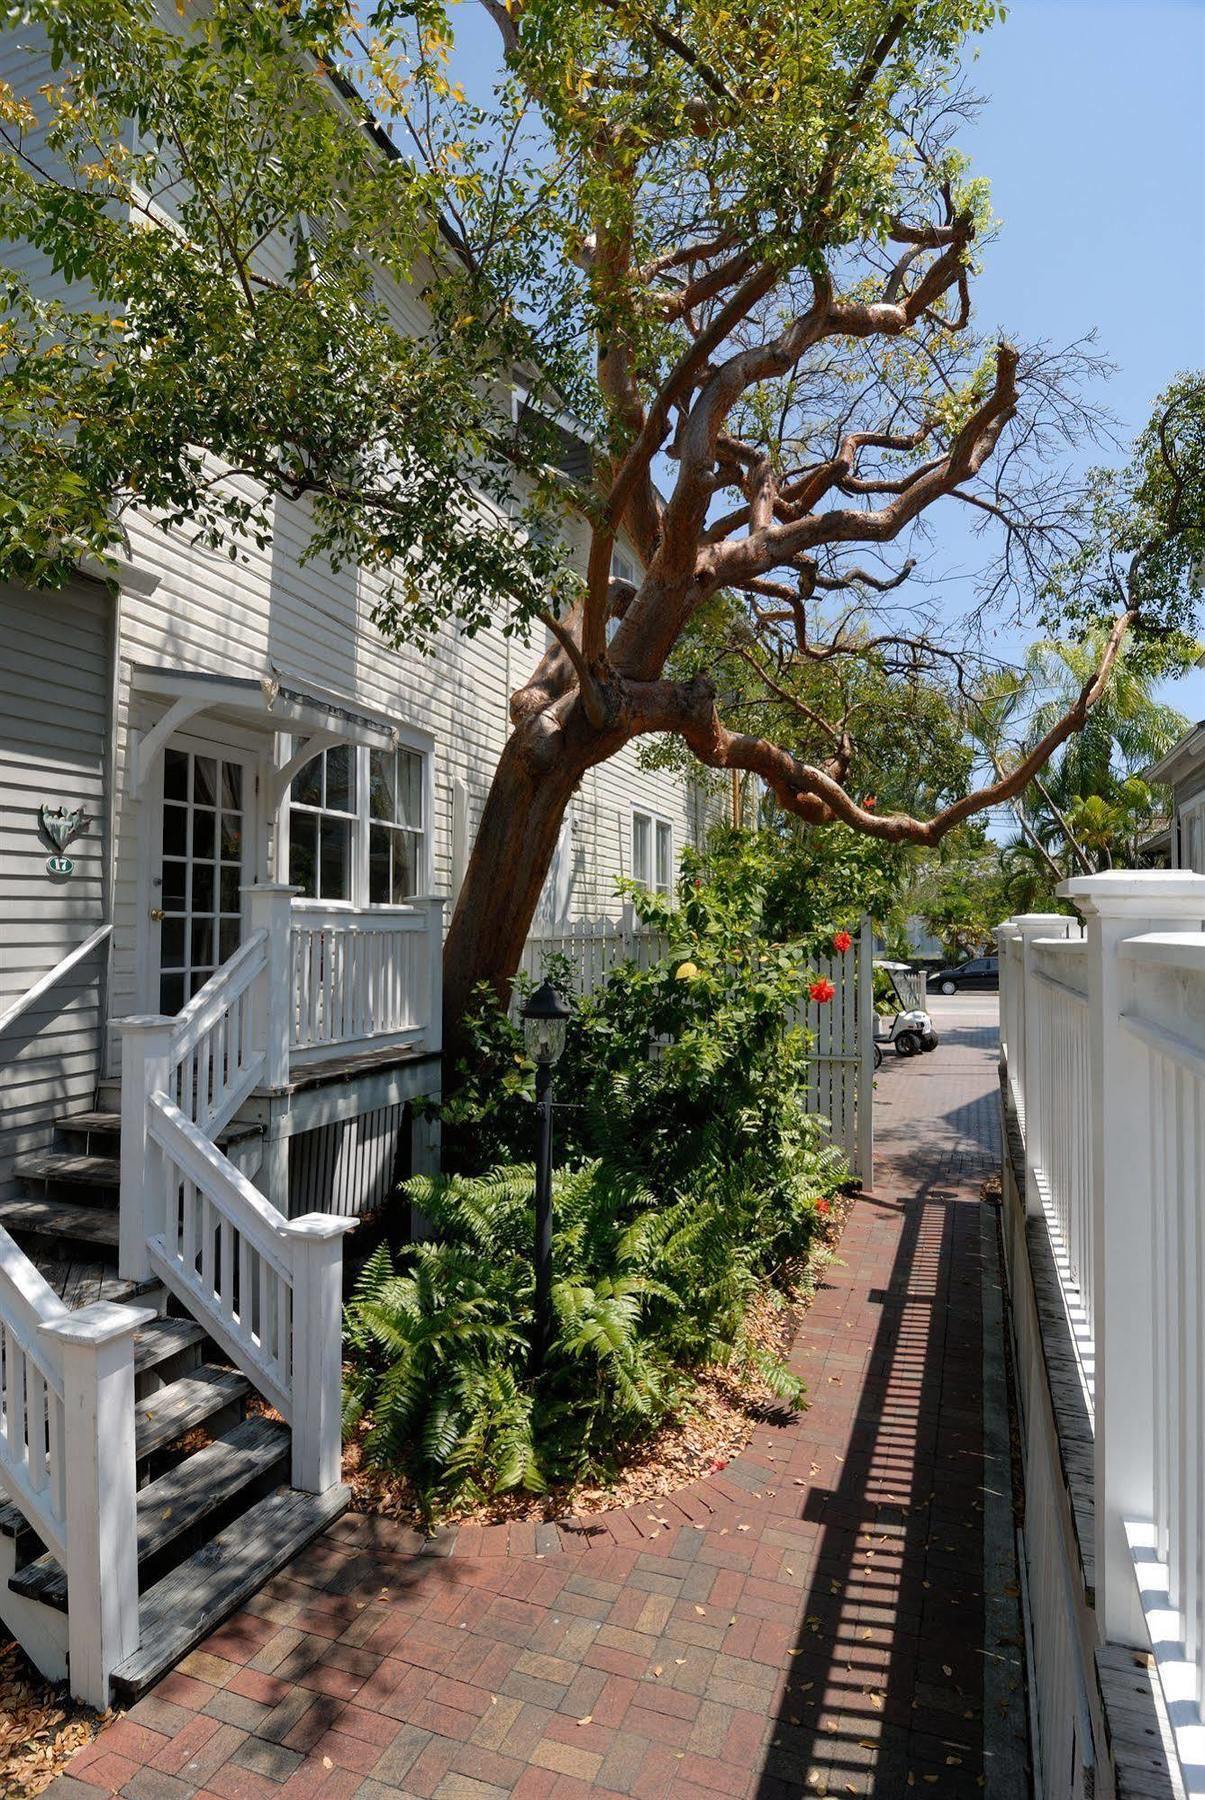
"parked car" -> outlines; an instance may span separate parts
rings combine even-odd
[[[999,961],[996,955],[973,958],[959,965],[939,971],[929,979],[929,988],[945,995],[951,995],[963,991],[999,991]]]

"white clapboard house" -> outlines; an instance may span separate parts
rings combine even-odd
[[[40,1667],[98,1706],[135,1696],[341,1509],[339,1413],[342,1238],[413,1169],[432,1166],[438,1145],[412,1103],[440,1092],[440,943],[489,780],[508,731],[508,698],[539,652],[488,630],[469,640],[448,629],[431,657],[388,649],[372,623],[373,577],[300,562],[307,526],[299,508],[280,502],[271,547],[235,563],[135,515],[129,521],[129,557],[114,588],[85,571],[61,593],[0,586],[0,1403],[0,1615]],[[700,835],[703,802],[675,776],[642,772],[633,748],[588,775],[574,799],[539,914],[544,933],[621,915],[617,876],[668,888],[682,847]],[[17,34],[1,41],[0,77],[31,93],[50,73]],[[399,289],[383,294],[402,325],[420,328],[416,295]]]

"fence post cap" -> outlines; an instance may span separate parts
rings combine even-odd
[[[1061,897],[1069,898],[1085,916],[1157,916],[1180,915],[1205,919],[1205,876],[1182,870],[1113,870],[1094,875],[1072,877],[1060,883],[1056,890]]]
[[[127,1335],[159,1316],[154,1308],[132,1306],[103,1301],[98,1301],[70,1313],[64,1318],[46,1322],[39,1326],[40,1333],[65,1343],[99,1345]]]
[[[282,1233],[294,1238],[324,1240],[340,1237],[355,1228],[359,1221],[354,1218],[315,1212],[284,1221],[280,1228]]]
[[[169,1015],[148,1014],[146,1015],[131,1015],[114,1020],[113,1024],[119,1032],[132,1034],[174,1029],[178,1019]]]

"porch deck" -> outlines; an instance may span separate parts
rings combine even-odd
[[[106,1728],[49,1791],[53,1800],[89,1800],[118,1791],[135,1799],[267,1800],[270,1795],[457,1800],[608,1794],[707,1800],[722,1794],[784,1800],[802,1795],[1027,1795],[1023,1640],[1016,1573],[996,1207],[981,1202],[981,1183],[997,1167],[996,1034],[992,1003],[937,1002],[943,1045],[933,1056],[885,1065],[878,1089],[879,1161],[875,1191],[854,1203],[837,1262],[801,1329],[792,1362],[808,1381],[813,1404],[791,1424],[759,1429],[749,1450],[728,1468],[663,1502],[558,1525],[466,1528],[427,1545],[387,1521],[347,1516],[123,1718]]]

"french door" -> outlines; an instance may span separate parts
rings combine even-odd
[[[151,843],[149,966],[153,1005],[163,1014],[176,1014],[241,943],[243,932],[242,887],[254,878],[256,759],[253,754],[216,742],[176,736],[165,747],[162,765],[162,787]]]

